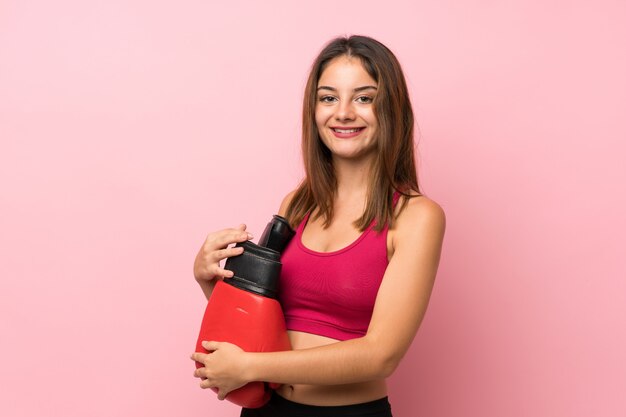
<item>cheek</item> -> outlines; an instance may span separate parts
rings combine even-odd
[[[369,124],[373,127],[377,127],[378,125],[377,119],[376,115],[374,111],[370,111],[367,117],[367,119]]]
[[[316,108],[315,117],[315,122],[319,131],[323,127],[327,118],[325,116],[323,111],[318,111]]]

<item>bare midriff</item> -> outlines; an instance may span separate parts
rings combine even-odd
[[[277,393],[288,400],[304,404],[326,406],[343,405],[347,405],[373,401],[387,396],[387,387],[384,379],[379,380],[356,383],[337,385],[322,385],[286,384],[277,389]],[[338,342],[338,340],[322,336],[304,332],[292,331],[288,331],[293,350],[305,349],[322,346]]]

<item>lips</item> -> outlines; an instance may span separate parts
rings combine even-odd
[[[361,131],[365,129],[364,127],[353,127],[355,128],[347,127],[331,127],[331,130],[336,137],[341,138],[350,138],[359,135]]]

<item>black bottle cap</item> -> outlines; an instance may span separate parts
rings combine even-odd
[[[235,247],[244,247],[244,252],[240,255],[227,259],[224,268],[234,272],[234,276],[223,281],[241,289],[271,298],[277,298],[278,284],[281,270],[280,255],[295,233],[283,217],[274,215],[272,220],[267,225],[258,244],[248,241],[236,244]]]
[[[240,255],[228,258],[224,268],[233,271],[234,277],[224,279],[224,282],[247,291],[271,298],[277,298],[278,283],[282,264],[280,262],[280,253],[271,249],[260,246],[250,241],[235,244],[236,247],[244,247],[244,252]]]
[[[272,249],[280,253],[283,251],[295,233],[295,232],[290,226],[286,219],[278,215],[274,215],[271,221],[267,225],[259,241],[259,245],[265,247]]]

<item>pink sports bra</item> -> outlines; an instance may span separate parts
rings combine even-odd
[[[315,334],[339,340],[346,340],[356,338],[366,334],[371,318],[377,293],[388,264],[387,255],[387,225],[378,233],[373,230],[375,221],[351,244],[339,250],[331,252],[319,252],[309,249],[303,245],[301,238],[309,217],[310,212],[304,218],[297,228],[296,233],[282,255],[281,260],[283,265],[280,278],[279,297],[285,316],[287,329]],[[393,197],[394,206],[400,195],[396,193]]]

